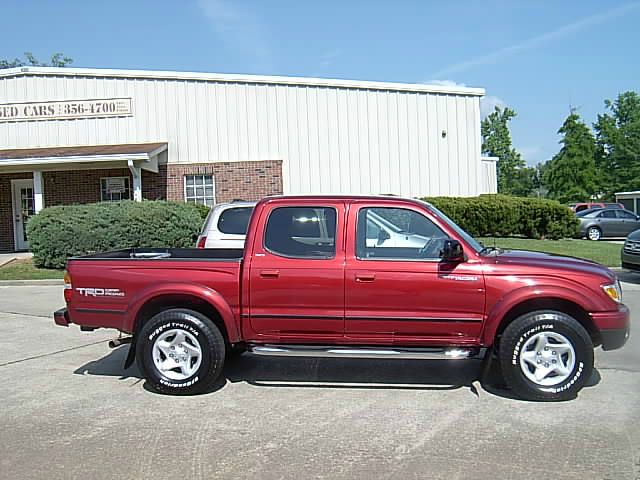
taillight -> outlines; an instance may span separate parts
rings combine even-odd
[[[70,274],[66,271],[65,270],[64,277],[64,298],[66,303],[69,303],[71,299],[72,293],[72,283]]]
[[[199,239],[197,244],[197,248],[199,248],[204,249],[206,244],[207,237],[205,236],[201,236]]]

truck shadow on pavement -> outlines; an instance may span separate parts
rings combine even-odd
[[[467,389],[476,396],[480,395],[475,385],[480,385],[485,392],[502,398],[517,399],[504,385],[496,367],[484,372],[482,359],[458,360],[380,360],[346,359],[258,357],[247,353],[228,360],[225,366],[223,378],[206,393],[212,393],[225,387],[227,383],[244,383],[265,388],[309,388],[443,391]],[[136,365],[124,370],[124,363],[129,347],[119,347],[100,359],[86,363],[73,372],[79,375],[114,376],[122,380],[133,378],[144,380]],[[596,369],[586,386],[594,386],[600,382],[600,374]],[[153,391],[146,381],[143,388]]]

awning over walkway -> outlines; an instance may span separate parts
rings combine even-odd
[[[41,171],[92,168],[109,168],[119,166],[126,166],[132,161],[136,167],[156,173],[158,172],[157,156],[167,150],[167,143],[156,143],[75,146],[67,147],[52,147],[0,150],[0,173],[4,173],[37,170]]]
[[[42,172],[50,171],[100,169],[111,168],[128,168],[133,178],[133,200],[142,201],[142,179],[141,170],[145,170],[158,173],[158,155],[167,150],[167,142],[154,143],[76,146],[64,147],[50,147],[0,150],[0,173],[33,172],[34,190],[34,201],[36,214],[44,205]]]

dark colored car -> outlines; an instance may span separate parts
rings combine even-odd
[[[579,236],[596,241],[606,237],[625,237],[631,232],[640,228],[640,217],[628,210],[622,209],[592,209],[586,212],[578,214],[578,218],[580,222],[579,231]]]
[[[640,229],[631,233],[627,238],[621,252],[621,259],[622,267],[627,269],[640,271]]]

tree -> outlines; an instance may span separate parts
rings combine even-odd
[[[507,194],[522,195],[528,195],[533,187],[529,181],[532,176],[529,172],[519,172],[525,168],[525,163],[520,154],[513,148],[508,123],[517,113],[508,107],[503,108],[496,106],[494,111],[483,120],[481,126],[481,131],[483,139],[482,150],[485,154],[498,157],[497,168],[497,176],[498,192]],[[527,190],[528,186],[532,187]]]
[[[616,101],[605,100],[605,106],[611,112],[599,115],[594,127],[596,132],[597,146],[596,164],[600,181],[600,187],[607,198],[613,198],[616,191],[627,191],[640,189],[640,95],[636,92],[628,91],[618,95]]]
[[[65,56],[61,53],[56,53],[51,56],[49,63],[41,62],[35,58],[35,56],[30,52],[24,52],[24,58],[16,58],[12,60],[0,59],[0,69],[12,68],[25,66],[64,67],[72,63],[73,59]]]
[[[596,147],[595,140],[590,130],[575,111],[572,110],[557,133],[564,135],[560,142],[563,146],[559,152],[551,159],[544,172],[544,182],[548,189],[550,197],[558,200],[562,203],[573,201],[588,201],[597,190],[595,158]]]

